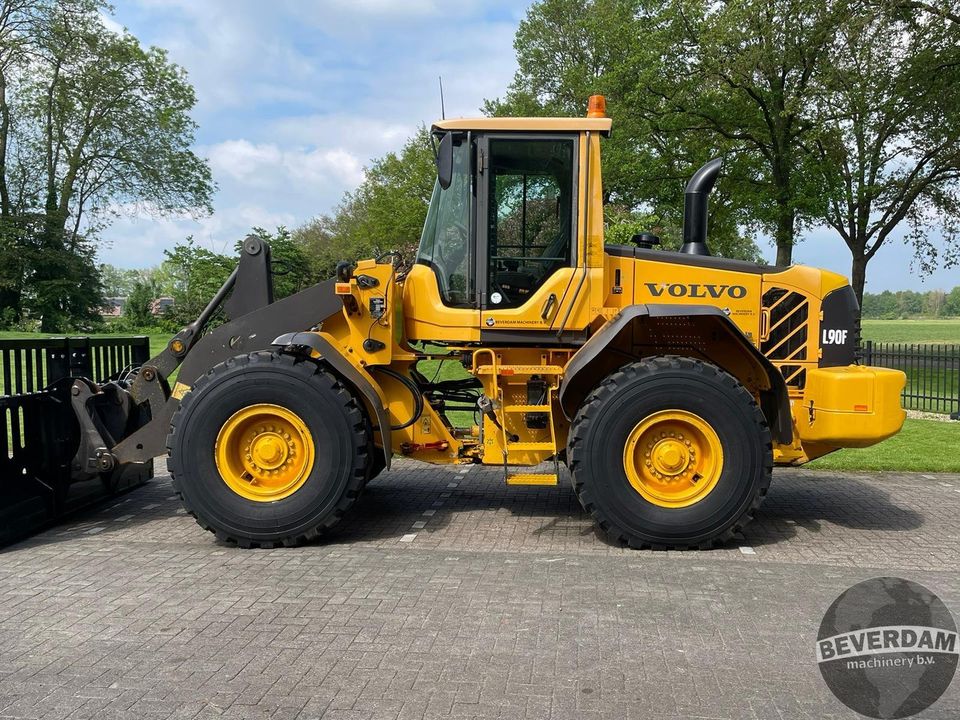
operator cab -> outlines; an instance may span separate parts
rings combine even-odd
[[[453,341],[536,344],[546,340],[565,342],[564,327],[583,334],[592,300],[585,272],[603,270],[602,213],[589,210],[601,206],[599,137],[608,135],[612,124],[601,109],[583,118],[487,118],[444,120],[431,127],[437,163],[437,178],[414,265],[404,280],[404,315],[408,337]]]

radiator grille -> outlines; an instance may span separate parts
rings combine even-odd
[[[808,339],[809,299],[802,294],[783,288],[774,287],[765,292],[762,299],[763,306],[768,312],[769,318],[766,338],[761,344],[761,351],[778,366],[788,385],[802,389],[805,383],[805,368],[797,362],[808,360]]]

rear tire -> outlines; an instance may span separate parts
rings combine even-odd
[[[337,377],[313,361],[282,354],[262,352],[236,357],[214,367],[191,388],[173,418],[167,444],[173,485],[187,509],[202,527],[216,534],[220,540],[246,547],[292,546],[314,539],[333,527],[358,498],[369,472],[371,444],[362,407]],[[243,483],[252,477],[244,468],[243,452],[250,461],[249,436],[265,429],[280,432],[269,439],[262,457],[279,462],[286,457],[282,438],[292,436],[301,443],[292,445],[290,483],[270,495],[271,476],[284,471],[265,471],[264,487],[245,489]],[[242,418],[253,409],[269,419],[244,425]],[[270,428],[269,412],[276,413],[276,428]],[[236,452],[224,454],[232,442]],[[301,428],[299,439],[294,427]]]
[[[688,358],[670,356],[652,358],[625,366],[605,379],[586,399],[572,424],[568,449],[569,464],[575,490],[583,506],[612,540],[637,548],[705,548],[727,540],[749,522],[766,493],[771,479],[772,461],[771,435],[764,416],[751,395],[734,377],[710,364]]]

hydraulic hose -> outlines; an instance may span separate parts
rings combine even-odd
[[[419,387],[414,382],[412,379],[386,367],[378,366],[373,366],[371,369],[382,373],[396,380],[405,386],[411,393],[415,402],[414,412],[411,418],[403,424],[389,427],[391,431],[401,430],[406,428],[413,424],[421,417],[424,407],[423,397]]]

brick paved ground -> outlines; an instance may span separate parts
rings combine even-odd
[[[637,718],[714,718],[851,717],[824,686],[812,656],[822,612],[842,590],[861,579],[895,573],[930,586],[960,617],[960,476],[866,475],[779,471],[760,516],[740,543],[712,552],[636,552],[610,546],[597,536],[568,488],[504,488],[496,470],[473,468],[463,472],[404,462],[374,482],[341,531],[324,545],[269,551],[243,551],[218,544],[181,511],[165,476],[122,499],[0,553],[0,718]],[[954,718],[960,715],[960,678],[924,718]]]

